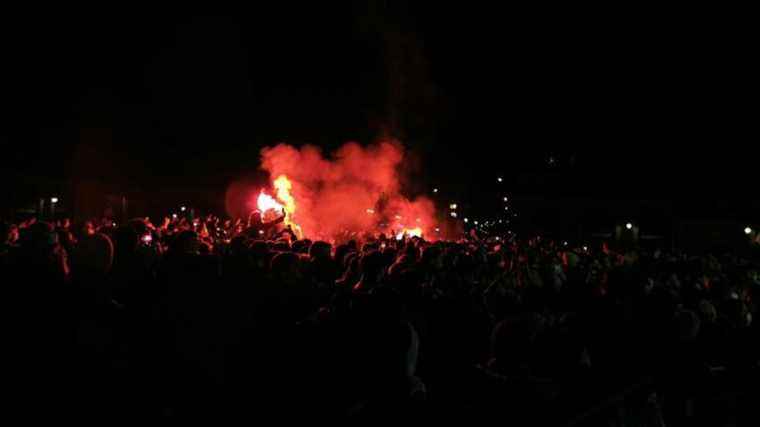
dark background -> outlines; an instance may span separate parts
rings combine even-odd
[[[30,10],[8,13],[0,32],[4,41],[2,91],[6,117],[2,129],[4,190],[14,204],[77,181],[94,181],[111,192],[141,191],[143,197],[169,197],[165,189],[182,189],[189,198],[195,191],[221,195],[229,181],[257,170],[260,147],[284,141],[296,144],[313,143],[330,150],[351,139],[366,143],[382,135],[398,136],[410,150],[410,192],[425,193],[438,186],[442,204],[452,199],[485,211],[502,191],[582,210],[586,199],[601,204],[654,199],[655,212],[677,212],[679,216],[744,219],[757,215],[757,81],[756,48],[740,11],[619,7],[579,9],[543,6],[534,10],[445,2],[285,2],[280,6],[253,5],[228,16],[187,16],[180,10],[65,10],[43,14]],[[495,176],[504,176],[505,183],[498,187]]]

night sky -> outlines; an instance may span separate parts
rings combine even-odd
[[[217,186],[257,168],[260,147],[280,142],[319,144],[329,150],[351,139],[366,143],[386,132],[400,132],[413,157],[414,190],[443,186],[458,195],[505,175],[514,191],[617,198],[756,199],[758,152],[756,125],[757,66],[748,26],[712,15],[692,16],[684,10],[510,10],[443,2],[405,4],[379,1],[362,4],[350,2],[314,2],[235,11],[233,16],[193,17],[162,11],[127,11],[94,17],[71,10],[64,14],[21,13],[6,20],[0,31],[4,40],[2,93],[7,112],[0,133],[4,154],[4,175],[57,180],[92,178],[125,186]]]

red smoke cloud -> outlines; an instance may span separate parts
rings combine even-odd
[[[345,232],[375,232],[396,233],[405,228],[421,228],[427,240],[435,237],[435,211],[433,202],[427,198],[421,197],[411,200],[400,194],[400,174],[405,151],[398,142],[382,142],[365,147],[355,143],[347,143],[326,159],[318,147],[308,145],[299,149],[286,143],[264,148],[261,153],[261,168],[269,173],[272,181],[284,173],[293,184],[292,192],[297,206],[292,219],[301,226],[305,237],[316,239],[333,239]]]

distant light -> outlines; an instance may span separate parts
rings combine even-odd
[[[498,177],[497,180],[499,183],[503,182],[503,181],[502,177]]]
[[[586,251],[588,251],[588,247],[587,246],[583,246],[583,250]]]
[[[457,209],[457,205],[456,203],[452,203],[451,205],[450,203],[450,208],[451,210],[455,210]]]
[[[439,191],[438,188],[434,188],[433,191],[433,193],[437,193]]]
[[[112,226],[115,227],[117,226],[117,223],[116,222],[112,222]]]
[[[744,232],[748,235],[752,233],[752,228],[750,227],[745,227]]]
[[[478,225],[478,221],[476,221],[478,220],[474,221],[474,225]]]
[[[181,206],[181,208],[180,208],[182,212],[185,212],[186,211],[186,207],[185,206]]]
[[[497,235],[495,238],[496,241],[499,241],[500,239],[499,235],[498,237]]]
[[[452,211],[451,214],[450,212],[451,217],[455,218],[457,217],[457,213]]]
[[[626,223],[625,227],[627,228],[625,229],[631,230],[633,226],[630,222],[628,223]]]
[[[507,202],[508,201],[508,197],[506,196],[504,196],[503,199],[504,202]]]
[[[177,214],[175,213],[173,213],[172,216],[173,219],[176,219],[177,218]]]
[[[501,219],[497,221],[499,222],[497,223],[500,223],[501,225],[502,221]]]
[[[398,215],[395,215],[395,219],[400,220],[402,219],[402,216]]]
[[[366,212],[369,214],[373,214],[375,213],[374,209],[369,208],[365,210],[367,211]]]
[[[464,219],[465,224],[466,223],[470,222],[469,221],[469,220],[466,216]]]
[[[564,241],[563,244],[564,246],[568,246],[568,242],[566,241]]]
[[[259,230],[259,234],[262,235],[264,234],[264,230]]]
[[[440,232],[440,229],[439,228],[435,228],[436,233],[437,232]]]
[[[507,206],[505,206],[504,210],[507,211],[509,210],[509,207]]]
[[[54,203],[52,204],[58,203],[59,199],[56,197],[52,197],[51,199],[51,203]]]

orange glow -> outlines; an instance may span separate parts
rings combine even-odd
[[[285,224],[290,225],[292,229],[296,234],[298,238],[303,238],[301,227],[294,221],[296,208],[296,203],[294,198],[291,193],[292,188],[292,184],[286,175],[282,174],[276,179],[273,184],[277,192],[277,198],[284,203],[285,213]]]
[[[281,200],[285,203],[285,208],[287,212],[291,214],[295,213],[296,206],[295,201],[293,197],[290,193],[292,186],[290,181],[286,175],[280,175],[274,182],[274,187],[277,192],[277,198]]]

